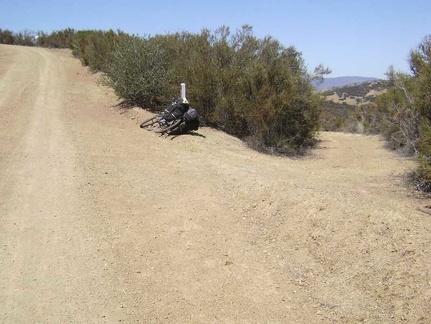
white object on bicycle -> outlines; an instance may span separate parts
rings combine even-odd
[[[181,83],[181,98],[183,99],[183,103],[188,103],[187,99],[186,98],[186,87],[185,83]]]

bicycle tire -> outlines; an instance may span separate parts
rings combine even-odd
[[[145,120],[140,124],[140,128],[145,128],[153,125],[159,121],[162,116],[163,115],[158,115],[154,116]]]
[[[177,120],[172,123],[172,124],[165,127],[160,127],[162,128],[156,129],[153,131],[156,133],[162,133],[162,134],[170,130],[171,130],[179,125],[183,121],[180,119]]]

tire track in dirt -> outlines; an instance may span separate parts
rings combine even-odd
[[[97,297],[92,290],[103,272],[102,261],[98,268],[94,263],[95,254],[94,235],[88,231],[83,211],[85,207],[80,200],[77,189],[80,177],[74,146],[64,120],[65,95],[68,84],[64,66],[48,52],[23,47],[19,52],[15,63],[2,80],[1,86],[9,89],[1,105],[3,129],[9,138],[2,140],[2,178],[0,203],[2,207],[1,264],[0,301],[3,306],[2,322],[17,323],[22,322],[74,322],[87,321],[89,314],[93,314],[95,305],[108,298],[102,289],[97,290]]]

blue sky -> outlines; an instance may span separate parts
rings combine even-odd
[[[286,47],[292,45],[302,52],[307,67],[311,72],[320,62],[332,69],[331,77],[344,76],[361,76],[385,78],[384,74],[391,64],[398,70],[408,72],[407,58],[410,50],[416,47],[426,35],[431,34],[431,0],[390,1],[386,0],[284,0],[219,0],[215,1],[195,0],[129,0],[67,0],[0,0],[0,28],[11,30],[15,32],[27,30],[50,32],[70,27],[76,30],[87,29],[115,30],[119,29],[130,34],[147,35],[170,33],[179,31],[200,32],[204,27],[214,30],[223,25],[228,26],[233,32],[245,24],[253,26],[254,34],[260,38],[269,35],[277,39]]]

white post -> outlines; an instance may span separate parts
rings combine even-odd
[[[186,88],[185,83],[181,83],[181,97],[182,99],[186,99]]]

